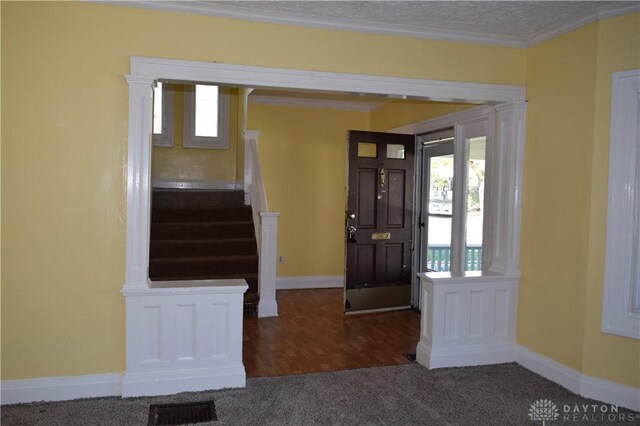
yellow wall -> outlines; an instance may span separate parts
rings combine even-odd
[[[638,57],[640,28],[637,14],[592,24],[527,49],[527,89],[528,105],[523,196],[521,268],[522,274],[519,297],[517,339],[520,344],[584,373],[636,387],[640,386],[640,342],[600,333],[603,276],[604,238],[606,215],[607,156],[609,129],[611,72],[640,67]]]
[[[238,89],[227,89],[230,93],[229,118],[229,149],[200,149],[183,147],[183,103],[184,85],[174,85],[173,124],[173,147],[162,147],[154,146],[152,150],[152,175],[154,179],[173,180],[179,181],[190,180],[236,182],[236,162],[238,131]]]
[[[587,256],[586,304],[585,312],[583,370],[586,374],[634,386],[640,388],[640,341],[599,332],[602,312],[602,291],[603,287],[608,175],[608,154],[611,106],[611,72],[640,68],[640,14],[616,18],[600,22],[596,84],[596,97],[594,131],[591,171],[590,203],[588,207],[590,216],[589,239],[589,248]]]
[[[524,51],[518,49],[294,27],[81,2],[2,2],[2,200],[2,379],[118,372],[124,370],[124,300],[119,292],[124,280],[126,196],[125,189],[128,91],[124,77],[129,71],[129,59],[134,55],[352,73],[510,84],[524,84]],[[292,253],[285,265],[294,265],[296,254]],[[294,274],[300,271],[284,271],[280,273]]]
[[[284,257],[284,262],[278,265],[277,276],[343,275],[344,271],[344,224],[346,168],[346,130],[367,130],[369,126],[369,113],[361,111],[344,111],[329,109],[292,107],[250,104],[248,114],[248,128],[260,130],[259,153],[269,209],[281,213],[278,223],[278,254]]]
[[[124,301],[119,292],[124,279],[126,198],[127,85],[124,79],[132,55],[376,75],[522,85],[528,83],[529,105],[523,201],[522,279],[517,337],[520,343],[569,366],[603,378],[638,386],[638,377],[624,375],[638,355],[636,343],[599,333],[606,178],[606,148],[608,133],[608,82],[610,70],[637,66],[637,30],[631,18],[617,18],[593,24],[528,50],[389,36],[303,28],[79,2],[1,2],[2,177],[2,379],[122,372],[124,368]],[[272,209],[282,210],[280,255],[286,256],[279,275],[342,274],[342,211],[327,205],[343,206],[344,152],[336,148],[345,137],[336,129],[369,125],[366,113],[340,113],[324,110],[268,111],[268,106],[254,106],[259,113],[249,127],[261,125],[301,141],[293,146],[263,133],[261,152],[268,186],[293,188],[286,194],[268,194]],[[337,230],[313,237],[321,259],[311,258],[290,248],[291,236],[325,220],[316,211],[327,213],[326,226]],[[308,217],[296,217],[295,203],[303,196],[316,208]],[[311,111],[315,117],[336,119],[336,128],[330,131],[308,119]],[[260,123],[266,116],[289,121],[286,130],[280,122]],[[295,269],[296,261],[307,262],[304,271]],[[305,195],[303,188],[317,188],[318,193]],[[297,173],[294,180],[287,179],[283,171]],[[327,137],[316,140],[311,131]],[[327,170],[331,171],[330,181],[324,182]],[[298,161],[309,168],[295,168]]]
[[[371,112],[371,131],[387,131],[393,128],[422,121],[458,111],[475,106],[470,104],[431,102],[412,100],[395,100],[382,105]]]

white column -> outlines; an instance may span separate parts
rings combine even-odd
[[[278,311],[276,297],[276,274],[277,252],[277,221],[280,213],[276,212],[260,212],[261,231],[260,246],[259,269],[259,293],[260,299],[258,307],[258,317],[269,317],[278,316]]]
[[[494,172],[492,176],[497,182],[495,195],[492,199],[491,216],[493,222],[490,248],[491,252],[489,270],[494,273],[512,275],[519,273],[521,195],[521,188],[524,148],[525,130],[526,102],[514,102],[497,106],[497,124],[496,147],[494,154]]]
[[[149,206],[150,202],[150,175],[152,106],[154,79],[147,77],[141,77],[128,75],[126,78],[129,85],[129,120],[127,182],[126,263],[125,288],[148,287],[149,236],[150,218]]]

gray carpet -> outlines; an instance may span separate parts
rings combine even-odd
[[[541,425],[540,421],[533,422],[528,417],[530,405],[540,399],[549,399],[557,405],[561,413],[558,421],[545,423],[574,425],[585,424],[640,424],[640,414],[621,409],[617,416],[624,416],[623,420],[612,421],[592,417],[563,421],[562,407],[566,404],[597,404],[592,400],[582,398],[516,364],[512,363],[490,366],[429,370],[417,364],[290,376],[249,379],[246,388],[180,394],[164,397],[122,399],[117,397],[89,399],[62,402],[22,404],[2,406],[2,426],[17,425],[147,425],[150,404],[202,401],[214,398],[218,420],[198,425],[486,425]]]

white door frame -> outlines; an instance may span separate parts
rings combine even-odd
[[[213,83],[252,87],[267,87],[318,90],[387,95],[402,97],[408,96],[439,101],[450,101],[498,104],[524,101],[525,87],[517,86],[401,78],[356,74],[349,74],[273,68],[143,57],[131,57],[131,73],[125,77],[129,85],[129,113],[127,191],[126,260],[125,289],[148,287],[149,235],[150,219],[152,90],[157,80],[162,79]]]

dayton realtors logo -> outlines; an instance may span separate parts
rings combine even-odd
[[[528,416],[531,420],[536,421],[542,421],[542,425],[544,426],[546,421],[553,421],[559,418],[559,411],[556,405],[550,400],[545,399],[541,399],[533,403],[530,408]]]
[[[531,405],[528,415],[530,420],[535,421],[541,421],[543,426],[550,421],[575,422],[592,422],[597,424],[601,424],[609,422],[634,422],[640,420],[640,414],[620,412],[618,405],[600,404],[573,404],[575,405],[564,404],[560,408],[550,400],[546,399],[540,399]]]

